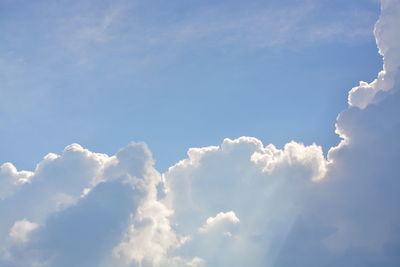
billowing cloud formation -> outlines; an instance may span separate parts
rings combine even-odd
[[[381,14],[380,18],[376,24],[374,32],[379,50],[379,52],[383,57],[383,70],[379,72],[378,77],[373,82],[369,83],[362,81],[361,80],[360,85],[351,89],[348,96],[348,102],[350,106],[356,106],[363,109],[371,103],[378,102],[380,98],[376,96],[380,91],[384,92],[392,90],[398,77],[400,62],[400,43],[398,39],[400,25],[400,21],[398,17],[400,7],[397,1],[393,0],[382,0],[381,5]]]
[[[131,143],[113,156],[91,152],[77,144],[67,146],[61,155],[49,154],[39,163],[33,172],[19,171],[10,163],[0,165],[0,266],[86,266],[116,267],[135,266],[266,266],[274,267],[313,266],[369,266],[400,266],[400,215],[398,205],[400,198],[399,164],[400,154],[400,122],[399,89],[400,39],[397,33],[400,21],[400,2],[396,0],[383,0],[381,17],[376,25],[375,34],[380,53],[384,56],[384,65],[376,80],[369,84],[363,83],[349,92],[349,108],[340,113],[337,120],[337,132],[343,139],[338,146],[330,149],[326,159],[321,148],[315,144],[308,146],[295,142],[288,143],[281,150],[272,144],[265,146],[257,138],[243,137],[233,140],[226,138],[220,146],[189,149],[187,158],[170,167],[163,175],[154,169],[152,156],[147,146],[141,143]]]
[[[258,139],[245,137],[234,140],[225,139],[220,147],[211,147],[190,149],[188,153],[189,157],[169,169],[165,176],[167,187],[167,201],[175,212],[171,218],[177,232],[190,236],[190,240],[181,248],[180,252],[187,257],[197,256],[206,259],[206,266],[265,266],[266,262],[264,258],[267,252],[272,253],[277,250],[277,244],[283,242],[284,235],[289,231],[304,202],[304,196],[318,184],[315,180],[323,176],[325,172],[326,161],[323,156],[322,149],[315,145],[309,147],[293,142],[288,144],[281,150],[276,148],[272,145],[264,146]],[[238,226],[228,222],[238,222]]]
[[[66,147],[62,155],[48,154],[37,166],[34,172],[19,172],[9,163],[3,165],[5,184],[20,179],[26,179],[22,184],[14,183],[16,188],[10,189],[0,203],[1,223],[0,222],[1,257],[0,266],[128,266],[134,264],[152,266],[160,264],[171,266],[177,262],[179,266],[194,263],[196,259],[185,260],[178,257],[167,259],[167,250],[172,247],[179,246],[181,241],[171,229],[168,218],[172,212],[158,200],[158,190],[156,186],[161,182],[161,176],[153,167],[152,156],[146,145],[139,143],[131,143],[113,156],[95,153],[89,151],[76,144]]]
[[[264,148],[257,139],[241,138],[234,141],[227,140],[219,147],[211,147],[189,151],[189,158],[172,167],[166,175],[175,212],[171,220],[176,222],[179,231],[192,236],[195,225],[219,211],[232,210],[240,219],[240,228],[228,238],[214,235],[211,242],[204,242],[200,236],[187,243],[192,248],[182,252],[189,257],[193,251],[206,260],[208,266],[398,266],[400,262],[400,217],[398,205],[400,198],[399,166],[396,162],[400,157],[400,146],[398,142],[400,119],[395,114],[400,114],[399,97],[399,69],[400,41],[398,33],[400,18],[400,1],[383,1],[382,14],[375,31],[380,52],[384,57],[384,69],[373,84],[374,88],[373,99],[363,99],[360,105],[352,104],[337,117],[337,133],[344,139],[339,145],[329,150],[326,161],[317,146],[306,147],[292,142],[279,151],[270,145]],[[357,88],[349,91],[349,99],[355,96]]]

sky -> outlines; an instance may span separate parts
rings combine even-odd
[[[0,162],[11,161],[21,168],[32,170],[40,159],[50,151],[58,153],[66,146],[75,142],[96,151],[113,154],[130,141],[145,141],[154,153],[157,168],[162,171],[185,157],[188,148],[219,144],[226,137],[254,136],[266,143],[273,143],[281,147],[292,140],[309,144],[316,142],[327,150],[340,141],[334,132],[335,117],[346,105],[347,91],[362,79],[370,83],[381,67],[382,59],[378,54],[372,30],[379,13],[379,1],[251,1],[178,1],[91,1],[5,1],[0,3],[0,30],[2,34],[0,45],[1,94],[0,105]]]
[[[258,266],[268,267],[339,266],[394,267],[400,264],[399,164],[400,106],[400,0],[326,1],[194,1],[82,1],[74,3],[63,1],[4,1],[0,3],[0,174],[0,267],[59,267],[76,266],[89,267]]]

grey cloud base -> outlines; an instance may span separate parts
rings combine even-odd
[[[243,137],[233,140],[227,139],[219,146],[189,149],[187,158],[171,167],[162,175],[155,168],[150,150],[142,143],[131,143],[112,156],[92,152],[76,144],[66,147],[61,155],[49,154],[39,163],[34,171],[18,171],[10,162],[0,166],[0,267],[33,266],[121,267],[132,266],[223,266],[304,267],[341,266],[394,267],[400,265],[400,175],[400,144],[398,140],[400,133],[400,77],[399,70],[400,40],[395,30],[400,22],[400,2],[396,0],[382,0],[382,16],[374,29],[378,45],[384,58],[383,70],[374,82],[353,88],[349,93],[349,107],[338,115],[336,128],[343,141],[330,150],[326,159],[320,146],[292,142],[279,149],[272,145],[264,146],[257,138]]]

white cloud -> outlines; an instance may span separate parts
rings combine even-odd
[[[5,163],[0,166],[0,199],[2,199],[11,195],[22,185],[29,182],[33,175],[33,172],[25,171],[17,171],[16,167],[11,163]]]
[[[385,92],[394,88],[394,84],[398,76],[398,70],[400,66],[400,43],[398,39],[400,25],[400,21],[397,16],[400,12],[400,7],[396,1],[390,0],[382,0],[381,16],[375,26],[374,33],[376,37],[376,41],[379,49],[379,53],[383,56],[383,70],[379,72],[378,77],[373,82],[368,83],[361,81],[359,86],[352,88],[349,93],[348,100],[349,105],[358,107],[363,109],[372,103],[379,101],[379,97],[375,96],[381,91]]]
[[[15,222],[10,231],[9,235],[12,240],[16,242],[26,243],[29,239],[29,236],[33,230],[34,231],[38,226],[38,225],[29,221],[25,219]]]
[[[153,167],[154,162],[147,146],[141,143],[131,143],[113,156],[91,152],[77,144],[67,146],[62,155],[48,154],[37,166],[31,174],[31,182],[23,184],[17,192],[4,198],[0,205],[1,218],[0,225],[0,240],[4,241],[9,238],[15,242],[0,242],[0,258],[12,266],[34,266],[38,264],[42,266],[98,266],[102,264],[108,266],[125,266],[134,264],[143,265],[160,265],[173,266],[172,262],[179,262],[178,266],[195,266],[196,260],[169,256],[168,251],[171,247],[178,246],[181,241],[169,224],[170,210],[158,200],[159,191],[157,187],[161,181],[161,176]],[[19,173],[8,165],[3,165],[11,173]],[[23,247],[13,245],[16,241],[25,243],[31,240]]]
[[[278,149],[271,145],[265,147],[258,138],[242,137],[235,140],[225,139],[221,146],[192,149],[188,151],[188,158],[171,167],[165,175],[167,186],[167,202],[174,210],[171,220],[178,233],[191,236],[191,240],[184,244],[178,251],[188,257],[200,257],[204,259],[206,266],[268,266],[281,243],[304,208],[310,192],[318,186],[319,180],[325,172],[326,161],[321,148],[315,145],[307,146],[292,142],[283,149]],[[234,211],[234,213],[220,213],[221,210]],[[268,261],[263,260],[264,255],[268,255]],[[231,222],[238,222],[240,217],[240,225]]]
[[[167,249],[178,244],[178,240],[176,234],[173,232],[169,223],[168,216],[172,213],[164,205],[154,199],[149,199],[139,207],[136,215],[131,219],[131,223],[128,230],[125,234],[121,243],[116,246],[113,250],[114,254],[117,258],[122,258],[127,263],[133,262],[150,264],[151,266],[158,265],[167,258]]]
[[[385,59],[384,72],[380,73],[370,100],[364,97],[356,109],[352,104],[338,116],[336,132],[345,139],[336,147],[331,148],[325,161],[321,149],[315,145],[307,146],[292,142],[279,149],[272,145],[264,147],[259,140],[247,137],[234,140],[226,139],[220,147],[199,148],[190,150],[186,159],[169,169],[166,175],[170,205],[176,209],[171,221],[176,225],[177,231],[192,236],[192,240],[182,247],[181,251],[187,255],[194,251],[205,260],[206,266],[329,266],[333,264],[340,266],[396,266],[400,261],[398,250],[400,246],[400,218],[398,210],[400,184],[398,180],[400,151],[398,142],[400,118],[393,114],[400,114],[399,95],[399,51],[400,40],[397,33],[400,14],[400,3],[396,1],[384,1],[382,14],[375,31],[377,42]],[[194,234],[200,222],[221,210],[233,210],[241,219],[240,228],[235,235],[235,239],[227,241],[224,236],[213,235],[206,238]],[[354,89],[349,92],[349,98],[357,95]],[[362,83],[365,88],[371,85]]]
[[[225,213],[223,212],[218,213],[215,217],[209,217],[201,228],[199,228],[199,232],[205,233],[219,228],[224,228],[227,226],[225,225],[234,224],[238,224],[240,221],[237,217],[235,213],[232,211],[230,211]]]
[[[300,166],[308,166],[305,168],[309,168],[313,180],[318,180],[323,178],[326,173],[326,162],[323,156],[321,147],[314,144],[310,146],[305,146],[301,143],[297,143],[292,141],[284,146],[284,150],[280,150],[271,144],[262,149],[262,152],[256,152],[252,155],[251,160],[262,166],[264,172],[271,173],[277,168],[286,168],[297,165]]]

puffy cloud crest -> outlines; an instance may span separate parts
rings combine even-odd
[[[223,212],[218,213],[215,217],[210,217],[207,219],[205,224],[200,228],[199,227],[199,232],[205,233],[215,229],[218,228],[223,227],[226,225],[232,224],[236,224],[240,222],[236,215],[233,211],[230,211],[225,213]]]
[[[362,109],[366,108],[369,104],[374,103],[380,99],[377,94],[381,91],[385,92],[393,89],[395,81],[399,78],[400,56],[400,43],[397,39],[399,34],[400,22],[398,15],[400,12],[400,7],[397,1],[393,0],[381,0],[381,15],[377,23],[376,23],[374,32],[379,52],[383,57],[383,70],[379,72],[378,77],[370,83],[362,81],[361,80],[360,85],[351,89],[348,96],[348,102],[350,106],[355,106]]]
[[[0,166],[0,199],[2,199],[11,195],[17,190],[18,190],[18,187],[26,183],[28,183],[33,175],[33,172],[25,171],[17,171],[16,167],[11,163],[5,163]]]

